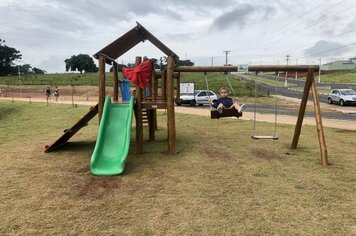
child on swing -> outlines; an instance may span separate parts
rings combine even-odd
[[[239,112],[237,113],[242,113],[245,109],[246,108],[245,104],[241,104],[241,106],[238,102],[238,98],[234,101],[230,98],[227,96],[229,95],[229,91],[226,87],[222,87],[219,91],[221,97],[211,102],[212,107],[216,108],[219,113],[221,114],[223,111],[223,109],[229,109],[234,108]]]

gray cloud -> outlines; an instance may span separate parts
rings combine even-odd
[[[316,42],[315,45],[305,50],[304,49],[304,54],[309,57],[317,57],[324,56],[322,57],[331,56],[338,56],[348,51],[349,50],[345,47],[342,47],[345,45],[335,42],[328,41],[322,40]]]
[[[265,35],[294,19],[303,18],[303,13],[313,9],[318,5],[329,6],[333,3],[325,3],[320,0],[315,1],[301,0],[271,0],[267,2],[260,0],[187,0],[174,1],[168,0],[129,0],[100,1],[94,0],[77,0],[73,1],[51,0],[42,1],[34,0],[17,1],[11,0],[1,0],[0,5],[0,36],[7,41],[7,44],[21,51],[25,62],[37,66],[50,72],[63,69],[63,59],[79,53],[85,53],[91,55],[135,26],[135,21],[139,21],[143,25],[173,50],[198,56],[208,54],[213,55],[221,53],[221,49],[216,49],[215,45],[222,45],[232,51],[236,44],[243,45],[249,44],[262,32],[267,31]],[[352,34],[341,34],[356,27],[355,18],[349,11],[348,14],[328,14],[329,20],[316,26],[315,21],[310,28],[305,22],[299,27],[305,27],[305,36],[300,36],[308,43],[327,38],[330,34],[336,36],[340,34],[339,42],[353,42]],[[284,37],[278,41],[278,48],[274,49],[270,39],[265,45],[272,51],[277,51],[291,44],[288,33],[295,34],[287,31]],[[141,54],[147,45],[135,48],[133,54]],[[321,47],[319,42],[314,48]],[[131,57],[131,50],[126,56]],[[288,26],[289,31],[295,30]],[[347,8],[346,2],[342,7]],[[237,31],[239,35],[235,39]],[[340,7],[334,10],[339,11]],[[148,49],[145,54],[149,54]],[[280,55],[279,51],[275,55]]]
[[[261,20],[267,20],[271,18],[276,12],[275,8],[271,6],[265,6],[246,4],[241,4],[231,11],[226,12],[215,19],[212,24],[211,28],[214,29],[223,30],[234,27],[236,26],[240,28],[244,28],[248,23],[255,23]]]
[[[264,8],[264,17],[262,17],[266,20],[270,19],[276,12],[276,9],[270,6],[268,6]]]
[[[220,16],[215,19],[212,25],[212,28],[219,29],[223,30],[231,27],[236,25],[243,28],[244,27],[246,23],[248,18],[255,10],[252,5],[246,4],[239,5],[239,6],[233,10],[229,12],[227,12]]]

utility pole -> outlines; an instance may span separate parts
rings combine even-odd
[[[214,57],[211,57],[211,66],[213,66]]]
[[[295,74],[295,78],[297,81],[298,77],[298,72],[296,70]],[[298,65],[298,59],[296,59],[296,65]]]
[[[288,85],[287,76],[288,78],[288,72],[285,72],[285,85],[283,86],[287,87]],[[290,55],[286,55],[287,66],[289,63],[289,61]]]
[[[226,51],[228,50],[222,52],[225,53],[226,58],[226,62],[225,66],[228,66],[228,54],[232,51]]]
[[[320,83],[321,79],[320,81],[321,71],[321,58],[319,58],[319,68],[318,79],[318,83]]]

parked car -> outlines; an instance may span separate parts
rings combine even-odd
[[[328,102],[329,104],[336,103],[341,104],[339,105],[343,106],[347,104],[356,104],[356,92],[352,89],[335,89],[333,90],[332,90],[328,97]]]
[[[188,94],[180,95],[180,99],[176,101],[177,106],[179,106],[182,104],[190,104],[190,106],[194,106],[197,104],[199,104],[199,106],[203,106],[205,104],[209,104],[209,100],[212,100],[217,99],[217,96],[213,91],[209,90],[195,90],[195,93],[193,94]]]

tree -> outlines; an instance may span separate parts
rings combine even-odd
[[[65,65],[66,71],[74,71],[78,70],[81,74],[83,71],[88,72],[96,72],[99,70],[98,69],[93,60],[89,55],[85,54],[79,54],[78,56],[74,55],[70,58],[65,60]]]
[[[44,74],[47,72],[44,70],[42,70],[38,68],[34,67],[35,68],[32,68],[33,73],[36,74]]]
[[[31,69],[33,68],[29,65],[31,64],[25,64],[23,65],[18,65],[18,69],[20,73],[26,75],[32,73],[33,73]]]
[[[119,72],[123,71],[122,70],[122,68],[126,68],[128,67],[124,64],[117,64],[118,73]],[[114,71],[113,70],[113,66],[111,67],[110,68],[110,72]]]
[[[11,74],[16,70],[13,68],[14,62],[15,60],[19,60],[23,57],[22,56],[19,51],[14,48],[6,46],[5,44],[5,40],[0,39],[0,76],[9,75],[7,74]]]
[[[179,60],[176,64],[176,66],[194,66],[194,62],[192,62],[189,60]]]
[[[179,60],[176,62],[176,66],[194,66],[194,62],[193,62],[189,60]],[[165,56],[160,58],[160,68],[162,69],[166,68],[167,64],[168,57]]]

